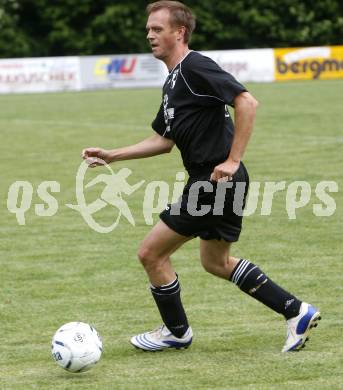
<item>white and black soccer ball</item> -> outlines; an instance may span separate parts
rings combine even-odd
[[[52,341],[51,352],[54,359],[58,365],[67,370],[74,373],[86,371],[90,369],[100,360],[102,352],[102,341],[96,329],[90,325],[82,322],[71,322],[65,324],[58,329],[53,337]]]

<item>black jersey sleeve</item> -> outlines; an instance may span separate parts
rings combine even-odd
[[[202,95],[216,99],[232,106],[234,105],[233,102],[236,96],[248,90],[241,84],[229,73],[225,71],[214,61],[208,57],[204,56],[199,53],[194,53],[194,55],[190,56],[189,61],[185,61],[182,65],[182,72],[188,85],[192,92],[198,95]]]
[[[160,135],[166,138],[171,138],[170,136],[170,132],[166,131],[166,127],[164,115],[163,101],[156,116],[151,125],[154,131],[158,133]]]

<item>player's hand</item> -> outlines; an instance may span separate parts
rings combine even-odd
[[[233,176],[237,171],[239,169],[240,163],[232,160],[228,160],[216,166],[213,171],[210,177],[210,181],[220,182],[232,181]]]
[[[95,148],[91,147],[93,148],[87,148],[82,151],[82,157],[91,168],[93,168],[97,166],[103,166],[110,163],[111,161],[110,157],[110,153],[108,150],[100,148]]]

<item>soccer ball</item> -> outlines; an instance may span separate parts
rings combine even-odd
[[[91,325],[81,322],[71,322],[65,324],[58,329],[53,337],[52,341],[51,352],[54,359],[58,365],[67,370],[74,373],[87,371],[99,361],[102,353],[102,341],[97,331]]]

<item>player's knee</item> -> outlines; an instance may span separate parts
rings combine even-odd
[[[138,258],[141,263],[145,269],[149,268],[154,267],[158,264],[158,259],[150,248],[146,246],[141,246],[139,249],[138,254]]]
[[[140,247],[138,251],[137,256],[139,260],[142,264],[143,266],[149,262],[151,258],[151,254],[149,249],[146,247]]]

